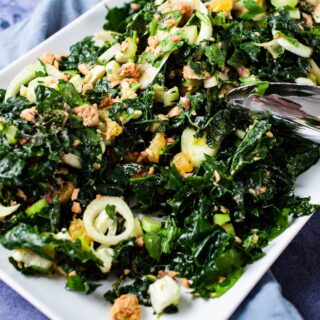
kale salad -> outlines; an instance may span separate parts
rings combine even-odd
[[[73,45],[68,54],[46,53],[32,64],[25,67],[0,94],[0,243],[11,252],[10,262],[17,270],[28,276],[50,276],[58,274],[66,278],[66,289],[90,295],[109,275],[117,276],[112,288],[103,297],[112,304],[112,316],[116,319],[140,319],[140,305],[152,306],[156,314],[179,311],[180,290],[186,290],[195,297],[214,298],[223,294],[237,281],[248,265],[264,255],[263,248],[275,237],[287,228],[291,218],[311,214],[316,208],[308,199],[295,196],[293,190],[296,178],[319,160],[319,146],[294,135],[289,128],[274,120],[268,112],[256,113],[226,105],[226,95],[231,89],[247,84],[256,84],[256,92],[263,94],[270,82],[293,82],[312,85],[320,85],[320,6],[312,1],[284,0],[214,0],[210,1],[190,0],[137,0],[122,7],[108,10],[103,30]]]

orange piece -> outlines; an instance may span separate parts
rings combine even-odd
[[[233,0],[211,0],[208,5],[209,10],[212,12],[216,12],[229,11],[232,9],[233,5]]]
[[[176,154],[173,159],[173,163],[177,169],[181,174],[192,172],[194,168],[194,166],[192,162],[186,153],[182,152]]]
[[[149,161],[154,163],[158,163],[161,153],[163,152],[166,147],[167,143],[167,141],[164,133],[157,133],[152,140],[149,147],[146,150],[147,157]]]

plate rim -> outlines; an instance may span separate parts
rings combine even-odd
[[[271,266],[292,241],[299,232],[311,217],[312,215],[311,215],[295,219],[293,223],[283,232],[269,243],[267,247],[264,248],[264,251],[268,251],[275,243],[283,241],[285,238],[285,244],[280,245],[270,253],[267,252],[265,256],[245,268],[244,272],[237,283],[244,277],[248,268],[254,268],[255,264],[265,261],[265,267],[258,270],[254,275],[254,279],[250,281],[250,285],[247,284],[241,295],[236,300],[224,315],[224,318],[218,318],[221,319],[227,319],[232,315],[248,295]],[[112,4],[117,5],[118,0],[102,0],[77,18],[61,29],[36,46],[8,65],[0,70],[0,78],[6,74],[17,68],[20,68],[22,64],[29,60],[33,60],[36,55],[36,52],[46,48],[48,44],[63,35],[66,31],[71,30],[79,23],[101,8],[101,11],[108,4]],[[0,264],[0,279],[3,281],[50,319],[57,320],[63,320],[56,310],[42,302],[40,297],[33,294],[33,293],[3,270]],[[227,292],[221,297],[228,296],[228,292]]]

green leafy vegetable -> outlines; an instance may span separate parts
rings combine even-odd
[[[76,275],[69,275],[67,278],[66,289],[77,292],[83,293],[88,295],[89,294],[96,290],[96,288],[100,286],[99,284],[94,284],[82,279],[80,276]]]
[[[129,293],[137,296],[141,304],[150,305],[149,286],[167,272],[171,275],[187,279],[194,297],[214,298],[223,294],[234,285],[249,264],[262,257],[268,243],[286,229],[293,218],[311,214],[318,206],[310,204],[310,200],[293,195],[296,178],[317,162],[320,156],[320,146],[298,137],[291,127],[263,112],[250,112],[244,108],[228,107],[226,97],[230,90],[243,85],[253,85],[253,92],[264,95],[270,82],[296,82],[304,78],[307,82],[320,84],[320,29],[311,16],[314,10],[310,4],[281,1],[261,3],[251,0],[237,1],[230,12],[214,8],[211,2],[199,4],[196,11],[187,5],[155,1],[138,0],[119,8],[108,9],[103,30],[73,45],[68,56],[46,55],[40,71],[14,84],[16,96],[5,99],[6,90],[0,90],[0,203],[5,207],[20,206],[7,209],[0,220],[0,242],[6,249],[15,250],[9,262],[25,275],[51,275],[57,271],[67,277],[66,289],[86,294],[93,292],[98,286],[98,281],[105,280],[111,272],[118,278],[104,297],[111,303],[121,295]],[[103,196],[121,197],[131,209],[103,203],[94,217],[89,214]],[[297,6],[303,18],[290,16],[288,8]],[[116,240],[124,234],[123,240],[106,247],[105,236]],[[177,312],[177,307],[169,306],[163,312]],[[22,260],[27,252],[35,261]],[[191,144],[186,143],[186,132],[190,133]],[[31,76],[37,84],[29,83]]]
[[[106,17],[106,22],[103,26],[105,30],[109,30],[121,33],[124,33],[126,29],[127,22],[126,21],[127,16],[128,18],[130,6],[126,5],[120,8],[116,7],[109,9],[107,14]]]

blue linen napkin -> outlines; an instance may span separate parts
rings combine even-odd
[[[52,34],[73,20],[93,5],[99,2],[99,0],[42,0],[38,5],[29,19],[17,23],[11,27],[6,29],[0,33],[0,68],[2,68],[32,48]],[[302,319],[295,307],[284,298],[281,293],[281,288],[271,272],[268,272],[258,284],[233,315],[231,320],[278,320],[300,320]],[[27,302],[3,283],[0,280],[0,319],[5,320],[23,320],[27,319],[40,320],[48,319]],[[9,0],[0,0],[0,8],[4,8]],[[29,3],[36,2],[33,0],[29,0]],[[7,27],[6,22],[2,27]]]

